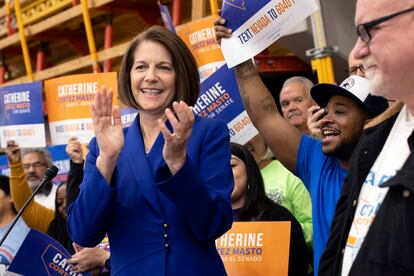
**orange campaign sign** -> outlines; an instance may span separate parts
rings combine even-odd
[[[199,69],[201,82],[213,73],[224,64],[224,58],[222,54],[221,49],[215,38],[215,34],[214,25],[215,17],[211,16],[187,23],[176,27],[176,32],[186,44],[191,51],[197,62]]]
[[[90,139],[94,136],[90,107],[93,102],[95,93],[100,90],[103,85],[109,89],[112,88],[114,92],[113,100],[115,104],[117,97],[117,72],[110,72],[108,73],[103,73],[83,74],[66,76],[48,80],[44,82],[46,97],[46,107],[48,114],[50,134],[51,135],[52,145],[66,144],[70,137],[77,137],[81,143],[89,143]]]
[[[234,222],[232,228],[220,238],[216,240],[216,248],[222,259],[228,276],[240,276],[261,275],[266,276],[270,275],[287,276],[288,272],[290,237],[291,222]]]

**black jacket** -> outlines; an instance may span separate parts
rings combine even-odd
[[[382,275],[414,275],[414,156],[413,152],[414,146],[414,132],[408,139],[411,152],[406,162],[396,175],[381,185],[390,188],[384,200],[351,268],[349,275],[367,275],[371,276]],[[350,168],[342,189],[341,196],[337,204],[328,242],[320,261],[319,275],[341,275],[343,253],[356,208],[360,191],[366,177],[379,154],[387,138],[398,115],[397,114],[378,125],[365,131],[356,148],[350,162]]]
[[[67,183],[66,200],[67,198],[66,207],[68,211],[69,206],[75,201],[79,194],[80,190],[80,184],[82,183],[84,174],[83,167],[84,169],[84,161],[80,164],[72,162],[72,160],[70,160],[70,167],[67,178]]]

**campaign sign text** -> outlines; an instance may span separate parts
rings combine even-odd
[[[93,102],[95,94],[105,86],[107,90],[112,89],[114,93],[113,96],[113,103],[116,104],[117,94],[117,79],[115,71],[108,73],[100,73],[73,75],[52,79],[45,81],[46,103],[49,119],[49,126],[52,143],[54,145],[66,144],[70,137],[77,137],[81,143],[88,143],[94,135],[92,119],[90,109]]]
[[[6,147],[7,141],[12,140],[19,144],[20,147],[46,147],[45,135],[44,118],[42,107],[42,82],[33,82],[31,83],[27,83],[3,87],[0,88],[0,139],[2,148]]]
[[[8,271],[24,275],[51,276],[72,276],[91,275],[88,273],[76,273],[71,271],[72,265],[67,263],[67,261],[71,256],[62,245],[52,238],[32,228],[14,258],[13,261],[8,269]]]
[[[271,275],[288,276],[288,271],[291,223],[279,221],[277,222],[234,222],[230,230],[216,240],[216,248],[223,261],[226,271],[229,276]]]
[[[232,37],[228,39],[223,39],[221,43],[221,48],[227,64],[230,68],[239,64],[253,57],[268,47],[281,37],[287,34],[293,28],[305,20],[311,14],[318,9],[317,3],[313,0],[231,0],[224,0],[222,8],[222,17],[226,19],[226,26],[233,31]]]
[[[193,110],[198,116],[221,120],[227,123],[232,142],[235,142],[241,144],[245,144],[258,133],[254,127],[244,108],[242,101],[239,94],[236,78],[234,70],[226,68],[228,66],[223,66],[202,83],[199,97],[193,107]]]

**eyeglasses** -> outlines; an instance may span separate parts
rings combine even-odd
[[[46,166],[46,164],[41,162],[34,162],[36,163],[28,164],[23,164],[23,169],[26,170],[30,169],[32,166],[34,169],[38,169]]]
[[[370,30],[371,29],[377,25],[398,16],[409,12],[414,11],[414,7],[409,8],[380,18],[379,18],[363,24],[359,24],[356,28],[357,35],[360,37],[363,42],[368,43],[371,41],[371,37]]]
[[[358,70],[359,70],[363,73],[365,73],[365,70],[362,64],[358,66],[354,66],[347,69],[349,70],[344,70],[350,75],[357,75]]]

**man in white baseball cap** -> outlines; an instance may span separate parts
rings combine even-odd
[[[382,113],[388,106],[387,101],[382,97],[374,96],[370,94],[370,82],[368,79],[356,75],[348,77],[339,86],[334,84],[319,84],[312,87],[311,92],[312,97],[316,103],[324,109],[324,117],[321,122],[322,144],[322,149],[324,153],[334,156],[341,160],[349,160],[356,144],[363,130],[364,125],[372,118]],[[354,123],[347,125],[351,119]]]
[[[313,98],[321,107],[325,107],[332,96],[337,95],[347,97],[355,101],[355,103],[359,104],[363,109],[367,111],[370,117],[375,117],[382,113],[388,106],[387,102],[385,101],[383,97],[374,96],[370,93],[371,85],[371,81],[363,77],[355,75],[352,75],[343,81],[339,86],[334,84],[326,84],[326,83],[314,85],[311,89],[311,94]]]
[[[374,115],[373,110],[360,103],[366,100],[356,100],[350,96],[355,89],[348,90],[344,87],[340,88],[350,93],[336,94],[338,85],[318,86],[312,96],[320,93],[325,95],[321,98],[328,99],[325,106],[320,101],[319,103],[324,109],[324,116],[322,123],[323,140],[320,141],[301,133],[286,121],[278,111],[275,101],[261,79],[259,74],[253,62],[249,60],[235,67],[239,91],[245,107],[254,125],[258,130],[265,142],[281,163],[300,178],[310,193],[312,206],[314,260],[314,270],[318,272],[319,259],[326,244],[335,210],[336,204],[341,192],[343,182],[349,167],[349,161],[353,150],[363,131],[364,126],[370,118]],[[231,36],[231,30],[224,26],[225,19],[219,17],[215,23],[216,39],[220,40]],[[359,86],[359,81],[355,81],[355,85]],[[370,88],[365,91],[369,95]]]

